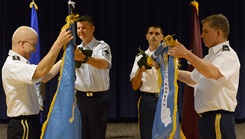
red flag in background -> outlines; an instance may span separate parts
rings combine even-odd
[[[182,120],[181,124],[182,130],[184,134],[187,139],[198,139],[198,123],[199,117],[195,110],[194,109],[194,89],[191,87],[187,85],[185,85],[184,89],[183,108],[182,116]],[[202,47],[200,33],[200,28],[198,12],[198,2],[194,1],[190,3],[192,10],[192,18],[191,25],[190,44],[190,48],[194,54],[202,58]],[[193,70],[193,66],[192,65],[188,65],[187,68],[188,71],[192,71]]]

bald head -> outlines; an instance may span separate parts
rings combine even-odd
[[[38,37],[38,35],[35,30],[30,27],[26,26],[22,26],[18,28],[17,28],[12,37],[12,48],[18,44],[18,42],[25,40],[36,40]]]

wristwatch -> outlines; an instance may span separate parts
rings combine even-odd
[[[86,55],[86,56],[82,62],[85,63],[88,61],[89,58],[90,57]]]

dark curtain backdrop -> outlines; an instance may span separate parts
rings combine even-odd
[[[113,57],[112,62],[112,68],[110,72],[111,81],[110,92],[112,103],[109,115],[109,119],[137,118],[137,101],[140,93],[132,91],[129,77],[135,56],[138,52],[139,45],[143,50],[147,49],[147,43],[145,36],[148,26],[153,24],[160,25],[163,29],[165,35],[172,34],[176,34],[174,38],[182,42],[187,48],[189,44],[190,32],[191,9],[190,4],[191,0],[107,0],[103,1],[99,0],[74,0],[76,3],[75,13],[82,15],[87,14],[94,17],[96,26],[95,37],[100,40],[103,40],[109,44],[111,48]],[[235,115],[237,119],[245,119],[245,75],[244,77],[245,52],[244,48],[245,40],[244,6],[245,8],[244,0],[198,0],[200,7],[199,16],[200,20],[211,14],[222,13],[229,19],[231,27],[231,31],[229,39],[231,45],[238,54],[241,64],[241,70],[239,90],[237,97],[238,99],[238,104]],[[61,28],[65,23],[65,18],[68,12],[67,4],[68,0],[34,0],[38,6],[38,15],[41,50],[41,57],[44,57],[55,40]],[[1,68],[8,54],[9,49],[11,49],[11,37],[16,28],[22,25],[26,25],[30,26],[30,15],[31,10],[29,7],[31,0],[17,0],[19,1],[0,0],[0,45],[1,49],[0,54],[0,66]],[[45,115],[47,114],[51,100],[56,90],[58,76],[46,84]],[[7,119],[6,113],[5,95],[1,84],[0,89],[0,119]],[[183,90],[183,84],[179,82],[179,113],[181,113]],[[181,69],[186,69],[186,61],[181,59]],[[204,56],[207,52],[207,48],[203,46],[203,50]],[[80,43],[78,37],[76,43]]]

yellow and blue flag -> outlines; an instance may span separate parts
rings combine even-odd
[[[177,106],[178,89],[177,80],[178,63],[177,59],[172,56],[168,56],[167,54],[168,50],[168,46],[164,44],[167,42],[163,42],[153,54],[151,57],[154,59],[159,63],[161,72],[161,83],[160,96],[159,96],[153,125],[152,136],[153,139],[179,139],[180,137],[180,133],[179,118]]]
[[[58,86],[57,90],[53,98],[48,115],[47,119],[44,123],[42,128],[42,132],[41,139],[81,139],[81,118],[79,110],[77,106],[77,105],[74,88],[75,76],[75,70],[74,53],[74,49],[72,41],[70,41],[67,46],[63,54],[63,59],[60,74]]]

